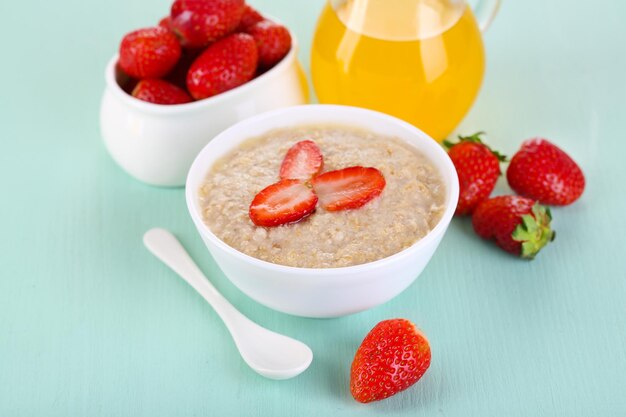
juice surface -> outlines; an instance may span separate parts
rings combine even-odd
[[[480,33],[469,6],[449,10],[432,8],[432,3],[441,6],[441,2],[425,1],[411,4],[422,9],[407,12],[389,4],[377,10],[358,10],[358,0],[342,2],[338,8],[327,4],[320,17],[312,48],[312,74],[314,86],[320,102],[353,105],[381,111],[408,121],[438,140],[443,140],[458,124],[470,108],[479,90],[484,70],[484,52]]]

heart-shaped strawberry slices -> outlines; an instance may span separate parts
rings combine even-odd
[[[336,211],[360,208],[381,194],[386,184],[384,177],[378,169],[370,167],[355,166],[320,174],[323,166],[323,156],[317,144],[309,139],[295,143],[288,151],[281,165],[280,172],[280,181],[265,188],[256,195],[249,208],[249,217],[256,226],[272,227],[299,221],[312,214],[319,200],[322,207],[328,211]]]

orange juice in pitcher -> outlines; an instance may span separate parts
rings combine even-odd
[[[458,124],[470,108],[479,90],[483,77],[485,61],[482,40],[479,26],[469,6],[462,0],[329,0],[320,16],[312,47],[311,68],[315,90],[321,103],[347,104],[381,111],[408,121],[438,140],[444,139]],[[482,26],[486,27],[497,10],[497,0],[483,1],[478,12],[483,16]]]

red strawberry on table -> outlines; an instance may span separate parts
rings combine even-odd
[[[459,136],[459,143],[452,143],[445,140],[444,144],[449,148],[448,153],[456,169],[459,180],[460,193],[455,215],[463,215],[471,213],[480,202],[488,198],[495,186],[498,178],[501,174],[500,162],[506,161],[506,157],[493,150],[481,141],[480,136],[484,132],[479,132],[471,136],[465,137]]]
[[[323,164],[323,157],[321,152],[316,143],[310,140],[304,140],[297,143],[290,148],[285,157],[280,168],[280,179],[294,179],[307,180],[318,174],[322,170]]]
[[[247,28],[246,32],[253,36],[257,45],[259,57],[259,66],[264,69],[272,67],[282,59],[288,53],[291,48],[291,37],[289,31],[283,26],[268,20],[263,20]]]
[[[141,79],[148,78],[159,78],[165,75],[175,66],[181,55],[181,48],[179,43],[175,36],[168,30],[162,27],[151,27],[137,30],[125,35],[120,45],[118,64],[125,73],[133,77]]]
[[[163,104],[167,105],[187,103],[193,101],[186,91],[166,81],[158,79],[147,79],[139,81],[139,82],[132,91],[132,96],[141,100],[157,104]]]
[[[210,46],[193,62],[187,75],[187,88],[191,95],[197,100],[210,97],[241,85],[253,78],[256,70],[258,58],[256,45],[253,38],[249,34],[237,33],[221,39]]]
[[[483,201],[475,210],[472,217],[473,228],[478,235],[485,239],[494,239],[497,245],[508,252],[526,259],[532,259],[546,245],[555,238],[555,232],[550,228],[551,216],[550,209],[542,206],[533,200],[524,197],[509,195],[505,196],[499,196]]]
[[[329,211],[337,211],[358,208],[380,195],[386,184],[384,177],[378,169],[370,167],[355,166],[338,170],[326,172],[313,178],[311,182],[315,193],[319,197],[319,201],[322,207]]]
[[[254,198],[249,208],[249,216],[255,225],[259,226],[272,227],[299,221],[311,214],[315,209],[318,199],[311,189],[305,185],[302,181],[291,179],[284,179],[261,190]]]
[[[245,29],[251,26],[260,21],[264,20],[264,17],[256,10],[252,7],[246,3],[238,28],[237,26],[237,31],[245,31]]]
[[[521,148],[513,157],[507,170],[507,179],[510,186],[516,193],[549,205],[568,205],[577,200],[583,193],[585,186],[585,178],[581,169],[571,157],[555,145],[542,138],[534,138],[524,142]]]
[[[385,399],[412,386],[422,377],[429,367],[431,360],[431,350],[426,336],[407,319],[392,319],[380,322],[370,331],[361,344],[356,353],[351,368],[350,388],[353,396],[357,401],[364,403]]]
[[[203,47],[233,32],[239,24],[244,11],[244,0],[175,0],[171,8],[171,28],[180,38],[182,45],[186,47],[196,48]]]

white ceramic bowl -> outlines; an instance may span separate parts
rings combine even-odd
[[[459,190],[457,174],[454,167],[446,153],[437,142],[413,126],[394,117],[370,110],[352,107],[328,105],[309,105],[286,108],[262,114],[238,123],[220,134],[200,152],[189,171],[186,187],[186,198],[189,212],[209,251],[226,276],[243,292],[261,304],[281,312],[310,317],[336,317],[365,310],[390,300],[409,286],[423,270],[438,246],[451,220],[457,203]],[[431,160],[440,173],[446,187],[445,202],[445,211],[439,223],[423,238],[405,250],[380,260],[355,266],[336,268],[303,268],[283,266],[263,261],[247,255],[229,246],[215,236],[203,221],[198,196],[198,191],[209,170],[216,161],[248,139],[274,129],[304,125],[330,123],[356,126],[383,135],[397,136],[416,148]]]
[[[124,91],[118,83],[119,71],[117,67],[118,55],[114,56],[109,62],[105,71],[106,86],[102,100],[100,118],[101,131],[106,147],[115,161],[132,176],[148,184],[163,186],[182,186],[185,182],[186,175],[193,160],[200,150],[221,131],[239,121],[262,112],[288,106],[308,103],[308,89],[305,76],[297,59],[297,45],[292,33],[292,49],[283,60],[270,70],[242,86],[210,98],[186,104],[176,105],[158,105],[135,99]]]

